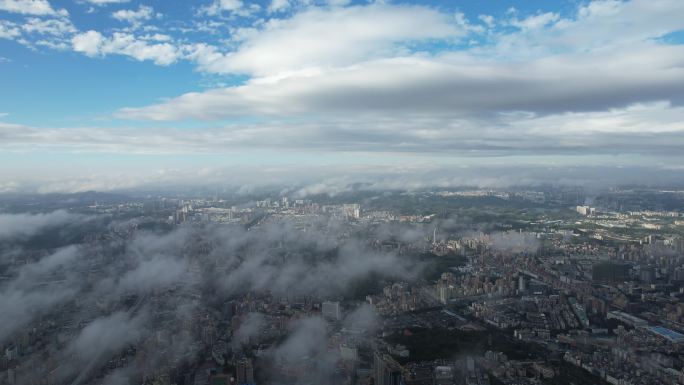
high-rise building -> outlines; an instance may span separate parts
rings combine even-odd
[[[255,384],[254,380],[254,376],[252,363],[251,359],[247,358],[243,358],[237,362],[236,369],[236,374],[237,384],[242,385],[251,385]]]
[[[518,280],[518,290],[520,293],[524,293],[526,289],[526,284],[524,275],[520,274]]]
[[[345,216],[348,218],[360,219],[360,205],[358,204],[344,204],[342,208]]]
[[[653,283],[655,280],[655,268],[649,266],[647,267],[642,267],[639,273],[639,277],[642,282],[647,283]]]
[[[453,274],[449,272],[445,272],[437,282],[436,287],[437,291],[437,295],[441,303],[445,304],[453,297],[455,290],[454,279]]]
[[[14,385],[17,383],[16,380],[16,373],[14,369],[12,368],[11,368],[7,370],[7,383],[10,385]]]
[[[595,215],[596,211],[596,209],[589,206],[580,205],[576,207],[576,210],[579,214],[587,216],[591,215]]]
[[[435,367],[433,376],[434,378],[433,385],[449,385],[454,384],[454,368],[451,366],[438,366]]]
[[[682,236],[675,238],[673,241],[673,246],[676,252],[680,253],[684,253],[684,237],[680,237]]]
[[[322,316],[326,319],[331,320],[335,320],[335,321],[339,320],[341,316],[340,311],[340,303],[337,301],[326,301],[322,303]]]
[[[593,265],[592,269],[592,280],[599,282],[621,282],[629,278],[629,274],[630,266],[624,263],[610,262],[604,262]]]
[[[674,274],[673,279],[676,281],[684,281],[684,268],[680,267],[677,267],[674,272]]]
[[[373,370],[374,376],[374,385],[401,385],[404,383],[402,374],[401,367],[390,355],[375,351],[374,356],[374,366]]]

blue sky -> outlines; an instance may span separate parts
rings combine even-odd
[[[0,100],[4,113],[11,113],[10,121],[26,124],[65,126],[86,122],[94,123],[121,107],[150,104],[171,96],[209,88],[215,84],[238,84],[244,81],[244,76],[226,74],[218,76],[198,71],[192,63],[180,60],[168,66],[159,66],[147,61],[138,61],[125,56],[114,55],[91,58],[78,53],[46,49],[30,49],[10,39],[0,39],[0,50],[3,58],[10,60],[1,67],[0,82],[16,92],[2,92]],[[146,23],[181,39],[186,38],[185,34],[168,31],[169,26],[185,24],[192,29],[192,21],[201,22],[210,18],[196,16],[200,9],[211,2],[134,1],[98,6],[85,1],[50,1],[53,9],[66,9],[74,26],[80,30],[108,31],[126,27],[125,23],[115,19],[110,15],[119,10],[137,9],[141,5],[149,6],[164,16]],[[574,12],[576,1],[425,1],[421,2],[396,2],[396,4],[419,4],[449,12],[462,12],[475,20],[483,14],[504,18],[512,7],[527,15],[550,11],[564,14]],[[216,33],[190,33],[187,39],[218,44],[228,37],[228,29],[235,26],[249,26],[253,20],[273,16],[266,11],[270,1],[255,1],[262,9],[252,17],[232,17],[227,13],[216,18],[225,26],[217,28]],[[27,16],[18,13],[2,12],[0,18],[21,24]],[[292,10],[274,16],[286,17],[292,14]],[[354,2],[359,5],[368,2]]]
[[[223,183],[229,174],[233,184],[259,183],[274,176],[258,170],[272,169],[285,181],[299,178],[376,179],[378,175],[402,175],[417,186],[431,183],[412,170],[414,165],[433,170],[440,184],[458,184],[471,177],[452,176],[453,167],[520,165],[524,168],[603,167],[647,167],[670,174],[684,166],[680,146],[684,145],[684,64],[684,3],[676,0],[517,1],[396,1],[370,2],[283,0],[209,0],[192,2],[115,0],[0,0],[0,113],[1,161],[12,166],[0,168],[0,191],[35,189],[42,191],[133,188],[148,183],[197,182],[195,169],[204,169],[202,183]],[[481,179],[481,184],[507,184],[499,175]]]

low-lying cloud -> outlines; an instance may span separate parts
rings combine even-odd
[[[73,214],[63,210],[59,210],[48,213],[43,213],[29,214],[25,213],[15,214],[0,213],[0,241],[6,241],[12,238],[26,239],[47,228],[60,226],[60,225],[77,223],[82,221],[87,218],[77,214]]]

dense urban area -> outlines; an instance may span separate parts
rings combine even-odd
[[[290,191],[161,195],[94,193],[1,196],[0,209],[0,385],[119,384],[188,385],[269,384],[477,385],[494,384],[684,384],[684,189],[625,187],[590,193],[573,186],[522,187],[503,189],[460,188],[413,191],[369,191],[358,187],[336,194],[304,195]]]

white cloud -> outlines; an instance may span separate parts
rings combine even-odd
[[[517,19],[518,13],[512,14],[511,23],[525,29],[522,33],[500,34],[497,41],[497,54],[510,59],[552,54],[557,52],[638,50],[641,45],[648,44],[667,33],[684,29],[684,18],[680,17],[684,12],[684,2],[676,0],[633,0],[629,1],[613,0],[591,1],[579,6],[574,17],[561,18],[552,13],[536,15],[522,20]]]
[[[201,13],[211,16],[215,16],[220,14],[223,12],[236,12],[242,10],[244,6],[243,0],[214,0],[211,4],[201,9]]]
[[[532,134],[543,134],[548,135],[549,127],[565,135],[594,135],[603,133],[608,134],[632,134],[637,136],[654,134],[679,133],[684,132],[684,107],[672,107],[669,102],[636,103],[623,108],[613,108],[605,111],[589,112],[569,112],[545,116],[525,118],[510,123],[517,128],[525,127]]]
[[[145,40],[151,41],[166,42],[170,42],[174,39],[170,36],[165,34],[155,33],[156,34],[151,34],[140,36],[140,39]]]
[[[139,61],[152,61],[156,64],[161,65],[169,65],[177,61],[180,56],[180,54],[175,46],[169,43],[162,43],[150,44],[144,41],[136,39],[136,37],[130,34],[120,33],[114,33],[114,35],[103,44],[102,52],[106,54],[120,54],[129,56]]]
[[[228,191],[249,192],[265,187],[282,186],[295,187],[298,194],[336,194],[359,189],[353,185],[363,182],[363,190],[412,189],[464,186],[501,187],[543,183],[584,185],[597,188],[626,183],[646,184],[679,181],[684,165],[680,158],[666,157],[661,158],[645,157],[634,154],[620,157],[615,155],[583,157],[577,156],[555,156],[552,160],[539,162],[539,154],[534,156],[453,158],[446,163],[412,154],[407,157],[393,159],[391,154],[384,153],[373,161],[368,160],[367,154],[354,154],[346,158],[345,164],[339,163],[340,153],[335,163],[326,163],[322,158],[315,158],[308,164],[282,162],[283,149],[277,149],[263,155],[272,158],[281,156],[277,164],[262,162],[258,164],[236,161],[201,168],[183,163],[188,158],[176,157],[181,160],[175,167],[147,166],[124,171],[120,169],[102,170],[97,173],[82,173],[76,176],[57,167],[48,174],[44,166],[32,175],[14,179],[4,178],[4,183],[10,192],[36,192],[41,193],[128,190],[142,188],[146,191],[153,189],[168,191],[169,187],[189,187],[194,191],[201,187],[224,188]],[[461,149],[452,149],[449,154],[460,153]],[[585,138],[584,143],[592,141]]]
[[[484,28],[480,25],[475,25],[470,23],[465,14],[461,12],[457,12],[454,16],[454,19],[459,28],[463,31],[467,32],[480,33],[484,32]]]
[[[396,6],[373,4],[365,6],[354,6],[343,8],[310,8],[287,19],[272,19],[266,22],[260,30],[244,35],[236,52],[220,55],[210,51],[211,57],[198,60],[201,69],[211,72],[224,73],[246,73],[259,76],[273,75],[310,68],[350,65],[364,59],[392,56],[403,51],[405,45],[427,40],[457,38],[465,34],[457,25],[455,21],[447,16],[429,8],[410,6]]]
[[[84,220],[83,216],[72,214],[61,210],[49,213],[29,214],[0,214],[0,240],[7,240],[16,238],[25,239],[37,234],[41,231],[47,228],[53,228]]]
[[[291,5],[289,1],[290,0],[272,0],[270,4],[267,9],[269,13],[280,12],[284,11],[288,9],[289,9]]]
[[[63,50],[69,48],[69,36],[77,31],[68,18],[53,18],[27,17],[22,24],[0,20],[0,38],[13,40],[22,45],[35,49],[40,46],[52,49]]]
[[[478,18],[480,20],[488,27],[491,28],[495,25],[495,19],[493,16],[489,15],[479,15]]]
[[[99,6],[103,6],[111,4],[116,4],[127,3],[131,0],[84,0],[91,4]]]
[[[117,352],[129,344],[132,344],[144,334],[145,326],[145,314],[134,316],[121,312],[117,312],[110,315],[96,319],[81,330],[79,335],[73,340],[72,340],[67,348],[69,354],[78,358],[84,372],[91,369],[93,363],[97,362]]]
[[[13,40],[21,36],[20,28],[17,24],[10,21],[4,20],[0,20],[0,38]]]
[[[103,40],[103,36],[98,32],[93,30],[89,30],[89,31],[75,35],[72,40],[73,49],[77,52],[81,52],[89,56],[95,56],[99,54],[101,46]]]
[[[684,68],[676,67],[684,52],[682,46],[653,46],[636,52],[617,54],[578,54],[558,56],[513,65],[471,57],[447,56],[439,59],[410,57],[371,61],[337,69],[301,71],[281,77],[254,79],[241,86],[215,89],[199,93],[189,93],[160,104],[141,108],[126,108],[117,113],[119,117],[137,119],[164,120],[194,119],[207,120],[246,116],[301,116],[305,114],[436,114],[454,117],[510,111],[530,111],[543,114],[564,111],[580,111],[619,107],[632,103],[659,100],[682,100],[680,90],[684,85]]]
[[[167,127],[158,129],[108,128],[89,127],[52,129],[0,124],[1,150],[8,152],[39,148],[60,149],[68,151],[157,154],[229,153],[248,149],[263,150],[307,150],[358,153],[399,153],[406,152],[430,154],[459,152],[462,156],[490,154],[499,155],[533,155],[543,152],[558,154],[570,153],[603,155],[640,153],[656,155],[679,154],[684,143],[684,107],[658,102],[592,112],[562,112],[542,115],[518,113],[500,114],[491,117],[469,116],[457,117],[438,114],[385,114],[381,116],[368,114],[340,115],[325,113],[320,119],[215,126],[191,131]]]
[[[69,246],[58,250],[34,263],[26,264],[19,269],[17,277],[3,284],[2,296],[0,296],[0,321],[0,340],[5,341],[7,337],[23,326],[30,322],[36,316],[42,314],[55,305],[70,298],[78,292],[75,288],[62,285],[49,285],[45,287],[34,284],[45,274],[58,270],[66,270],[73,267],[73,262],[78,258],[80,251],[76,246]],[[26,226],[25,219],[16,218],[18,226]],[[38,221],[44,220],[52,214],[45,214]],[[66,225],[69,222],[61,222]]]
[[[135,26],[139,25],[141,22],[152,19],[155,16],[153,8],[145,5],[140,5],[138,10],[119,10],[113,13],[112,12],[112,17],[120,21],[124,21],[129,23]]]
[[[560,19],[559,14],[538,14],[525,18],[515,11],[513,21],[523,30],[495,37],[495,44],[468,50],[430,54],[416,53],[398,46],[408,41],[456,39],[467,32],[479,33],[461,13],[451,19],[430,8],[389,5],[377,5],[308,9],[289,18],[272,20],[257,29],[241,30],[235,52],[225,54],[212,45],[199,44],[184,46],[187,59],[195,61],[204,71],[222,73],[248,73],[255,76],[244,85],[186,94],[157,105],[122,109],[116,116],[134,119],[167,120],[193,119],[206,120],[254,116],[273,119],[296,116],[305,120],[310,116],[327,114],[330,118],[352,114],[407,116],[438,116],[452,119],[491,118],[497,114],[524,111],[542,115],[569,112],[593,112],[658,101],[684,103],[680,90],[684,85],[683,46],[661,44],[652,39],[666,32],[684,28],[684,19],[671,16],[680,8],[684,11],[684,3],[663,0],[664,5],[636,0],[629,2],[600,2],[579,6],[575,19]],[[585,44],[581,35],[584,29],[594,30],[592,44]],[[602,28],[603,21],[617,26],[609,31]],[[647,20],[632,30],[629,26]],[[559,41],[560,52],[554,47]]]
[[[547,13],[543,13],[527,17],[527,18],[520,20],[514,18],[510,24],[521,29],[526,30],[533,30],[542,28],[550,24],[559,20],[561,14],[549,12]]]
[[[65,10],[55,11],[47,0],[0,0],[0,10],[15,13],[34,15],[59,15],[64,16],[67,14]]]
[[[83,53],[89,56],[93,56],[113,54],[128,56],[139,61],[151,61],[159,65],[169,65],[177,61],[181,57],[181,52],[173,45],[167,42],[157,43],[150,43],[145,39],[141,39],[132,34],[119,32],[114,33],[111,37],[105,37],[100,33],[92,30],[76,35],[72,38],[72,46],[75,51]]]
[[[77,33],[77,30],[71,22],[67,19],[43,19],[35,17],[30,17],[25,20],[21,27],[25,32],[58,36],[63,36],[69,34]]]

